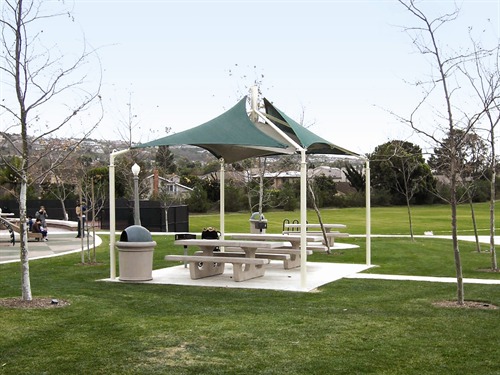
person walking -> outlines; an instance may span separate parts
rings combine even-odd
[[[75,213],[76,211],[78,225],[77,234],[76,238],[84,237],[85,217],[86,208],[84,204],[83,207],[78,201],[75,208]]]

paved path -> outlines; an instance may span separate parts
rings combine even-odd
[[[454,277],[432,277],[422,276],[400,275],[371,274],[365,273],[357,273],[345,277],[345,278],[356,279],[369,279],[386,280],[409,281],[424,281],[429,282],[452,283],[457,283],[457,279]],[[464,284],[487,284],[500,285],[500,280],[488,279],[464,278],[463,280]]]
[[[80,238],[75,238],[76,232],[62,229],[53,230],[49,235],[49,241],[45,242],[41,242],[29,241],[30,259],[38,259],[48,257],[58,256],[81,251],[82,242]],[[403,275],[370,274],[368,273],[354,273],[349,275],[345,275],[344,278],[357,279],[399,280],[450,283],[456,283],[456,278],[452,277],[434,277]],[[9,242],[9,233],[5,230],[0,230],[0,263],[19,262],[19,243],[16,238],[16,245],[12,246]],[[465,278],[463,283],[489,284],[500,285],[500,280],[484,279],[477,279]],[[459,239],[465,241],[475,241],[474,236],[459,236]],[[450,239],[450,236],[417,236],[427,238],[437,238]],[[489,236],[480,236],[481,243],[489,243]],[[95,246],[98,246],[103,242],[97,234]],[[396,237],[385,235],[373,235],[373,237]],[[500,243],[500,236],[495,239],[495,243]],[[152,233],[152,235],[165,235],[166,233]],[[83,246],[86,248],[87,244],[87,238],[85,238]],[[91,236],[89,243],[91,248],[93,245]],[[110,234],[103,232],[98,232],[104,234]],[[396,236],[399,237],[408,237],[406,236]],[[362,237],[360,236],[351,236],[354,237]]]
[[[58,256],[81,251],[82,247],[82,243],[81,238],[75,238],[76,232],[62,229],[55,229],[50,231],[48,238],[50,240],[40,242],[31,240],[29,243],[29,256],[30,260],[56,256]],[[17,233],[16,236],[16,243],[13,247],[10,241],[10,236],[8,230],[0,230],[0,264],[5,263],[18,262],[20,259],[20,248]],[[102,242],[100,237],[96,235],[95,242],[95,247],[99,246]],[[89,240],[89,247],[93,249],[93,239],[90,235]],[[87,238],[84,238],[83,245],[87,250]]]
[[[397,280],[419,281],[449,283],[456,283],[457,281],[456,277],[432,277],[422,276],[400,275],[374,274],[362,273],[356,273],[345,278],[360,279]],[[500,280],[469,278],[464,278],[464,283],[483,284],[489,284],[500,285]],[[451,240],[451,235],[415,235],[414,238],[434,238]],[[457,237],[459,241],[475,242],[476,241],[474,236],[469,236],[461,235]],[[486,235],[478,236],[479,242],[483,244],[489,244],[490,237]],[[408,235],[372,235],[372,237],[411,237]],[[500,236],[495,236],[495,244],[500,244]],[[365,237],[365,235],[353,235],[349,237]]]

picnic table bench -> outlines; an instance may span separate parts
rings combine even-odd
[[[273,260],[290,260],[290,254],[273,253],[269,252],[270,251],[261,253],[257,252],[255,255],[256,258],[259,258]],[[226,248],[224,252],[218,252],[217,255],[219,257],[221,256],[226,258],[231,257],[245,257],[245,253],[240,251],[236,248]],[[201,255],[204,253],[201,251],[196,251],[193,255]],[[233,249],[233,251],[226,251],[229,249]]]
[[[191,280],[198,279],[206,277],[218,275],[223,273],[225,263],[233,263],[233,277],[235,281],[242,281],[265,275],[263,265],[267,264],[271,261],[267,259],[247,258],[239,257],[196,255],[167,255],[164,260],[188,262],[189,266]],[[261,270],[263,272],[257,272]]]
[[[13,214],[11,213],[2,213],[0,216],[0,221],[2,225],[8,229],[11,233],[11,241],[14,246],[15,242],[15,238],[13,234],[13,232],[15,232],[21,235],[21,231],[19,226],[11,219],[7,218],[7,216],[13,216]],[[41,233],[34,233],[29,231],[28,230],[27,235],[28,240],[33,239],[37,240],[41,240],[43,236],[42,235]]]
[[[323,233],[321,230],[321,224],[306,224],[306,235],[316,235],[321,236],[322,245],[314,244],[313,243],[310,247],[308,243],[308,248],[314,251],[324,251],[328,249],[325,247],[331,248],[334,246],[334,242],[335,238],[343,238],[350,237],[348,233],[341,232],[331,229],[343,229],[347,227],[343,224],[323,224],[325,231],[326,236],[328,240],[328,244],[325,244],[323,238]],[[301,224],[295,223],[285,223],[283,227],[283,234],[293,234],[300,233]]]
[[[301,238],[296,233],[292,235],[284,234],[271,234],[267,233],[263,234],[253,233],[248,234],[246,233],[229,234],[229,236],[234,239],[261,241],[288,241],[291,245],[286,246],[274,249],[258,249],[257,254],[280,254],[289,255],[289,258],[285,257],[283,259],[283,264],[285,269],[290,269],[300,267],[300,259],[301,255],[300,244]],[[321,241],[322,237],[315,235],[307,235],[305,240],[313,242]],[[231,252],[238,252],[238,249],[232,248],[226,248],[226,251]],[[307,249],[305,254],[310,255],[312,254],[311,249]]]
[[[196,246],[200,248],[202,255],[166,255],[164,260],[188,262],[191,280],[223,274],[225,263],[232,263],[233,267],[233,279],[237,282],[263,276],[265,273],[265,265],[270,262],[270,258],[261,258],[256,256],[257,249],[262,248],[269,250],[290,245],[286,242],[255,241],[204,239],[187,239],[174,241],[174,245],[191,246]],[[237,248],[245,254],[245,256],[232,256],[220,255],[220,252],[214,252],[214,247],[232,247]]]

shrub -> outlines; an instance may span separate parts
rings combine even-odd
[[[371,193],[371,204],[374,206],[390,206],[392,202],[393,197],[390,192],[384,189],[373,189]]]
[[[202,213],[207,212],[210,207],[210,202],[207,197],[207,193],[200,185],[196,185],[191,193],[190,197],[186,200],[189,207],[190,212]]]
[[[245,209],[246,199],[244,193],[242,189],[237,187],[231,184],[225,186],[225,210],[228,212],[237,212]]]

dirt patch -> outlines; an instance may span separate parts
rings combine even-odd
[[[463,305],[459,305],[457,301],[438,301],[433,303],[433,305],[437,307],[454,308],[477,309],[479,309],[494,310],[499,308],[497,306],[486,302],[476,301],[464,301]]]
[[[58,308],[70,305],[68,301],[58,299],[50,298],[34,298],[30,301],[25,301],[19,297],[15,297],[11,298],[0,298],[0,307],[16,308],[21,309],[41,309]]]
[[[89,262],[81,263],[81,262],[74,265],[79,266],[101,266],[105,264],[102,262]]]
[[[489,268],[487,269],[478,269],[477,271],[481,272],[490,273],[500,273],[500,269],[495,270],[493,269]]]

